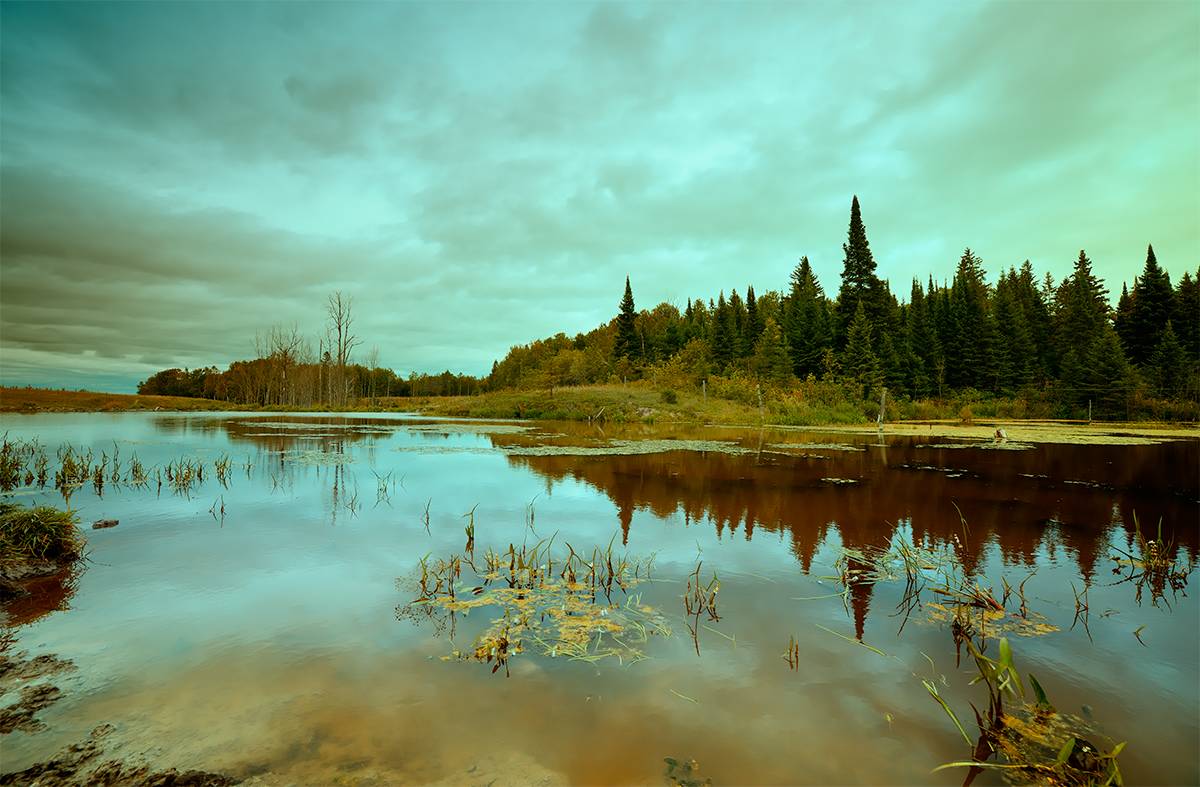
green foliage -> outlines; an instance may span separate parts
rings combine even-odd
[[[847,342],[841,358],[842,373],[856,384],[862,398],[869,398],[872,389],[880,384],[881,377],[879,360],[871,349],[872,329],[861,300],[848,330]]]
[[[762,381],[774,385],[786,384],[792,377],[791,361],[783,334],[775,320],[769,317],[756,344],[752,361],[752,368]]]
[[[616,321],[616,337],[613,348],[614,358],[626,358],[632,360],[639,358],[641,354],[641,348],[636,329],[636,312],[629,277],[626,277],[624,294],[619,306],[619,311]]]
[[[67,560],[78,558],[82,553],[84,541],[76,526],[77,516],[69,511],[63,511],[47,506],[28,508],[12,503],[0,503],[0,562],[16,559]]]

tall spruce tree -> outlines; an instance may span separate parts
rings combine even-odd
[[[1200,361],[1200,268],[1194,276],[1186,270],[1176,289],[1173,313],[1173,328],[1185,351],[1193,361]]]
[[[997,285],[993,302],[997,339],[995,347],[997,390],[1014,392],[1031,382],[1038,357],[1026,316],[1019,299],[1020,280],[1015,269],[1010,269],[1009,273],[1001,278]]]
[[[749,285],[747,289],[746,302],[746,313],[745,342],[752,348],[756,346],[758,338],[764,328],[764,324],[758,309],[758,305],[753,286]]]
[[[967,247],[960,259],[950,294],[951,306],[950,322],[953,339],[944,345],[947,383],[952,387],[973,388],[983,390],[993,390],[995,381],[993,365],[993,333],[989,308],[989,288],[985,281],[982,261]]]
[[[633,296],[629,277],[627,275],[624,294],[619,306],[619,311],[616,321],[616,336],[614,344],[614,357],[618,359],[623,358],[634,360],[640,356],[640,343],[638,339],[636,327],[636,314]]]
[[[1185,396],[1191,362],[1173,330],[1172,322],[1168,321],[1161,333],[1159,343],[1148,359],[1147,370],[1156,395],[1166,398],[1180,398]]]
[[[711,346],[712,357],[716,370],[721,373],[735,357],[736,340],[733,315],[722,290],[719,296],[713,315]]]
[[[792,274],[790,290],[786,304],[785,319],[785,332],[791,355],[793,372],[802,379],[810,375],[820,375],[824,351],[831,346],[830,321],[828,302],[807,257],[803,256]]]
[[[776,321],[772,318],[768,318],[756,343],[752,363],[752,367],[761,380],[774,385],[784,384],[791,379],[791,364],[784,336]]]
[[[835,325],[836,347],[843,348],[848,340],[849,326],[854,318],[859,301],[863,303],[866,317],[874,332],[888,329],[888,312],[885,285],[875,274],[877,266],[870,249],[859,203],[855,194],[852,201],[847,243],[843,244],[844,257],[842,279],[837,302],[837,319]]]
[[[1095,276],[1085,251],[1081,250],[1071,275],[1060,283],[1056,292],[1054,322],[1059,375],[1059,398],[1077,415],[1085,411],[1089,401],[1096,402],[1102,397],[1111,415],[1125,409],[1124,400],[1113,402],[1118,388],[1124,397],[1131,385],[1123,350],[1110,321],[1106,289],[1102,280]]]
[[[872,327],[866,315],[865,309],[860,301],[848,330],[847,343],[841,355],[840,363],[842,374],[856,384],[862,398],[869,398],[881,379],[881,372],[878,359],[872,348]]]
[[[1125,347],[1134,363],[1145,364],[1158,345],[1161,333],[1172,316],[1173,292],[1169,274],[1158,265],[1152,246],[1148,246],[1146,262],[1141,276],[1135,279],[1127,331],[1128,341]]]

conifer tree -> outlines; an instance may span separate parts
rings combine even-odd
[[[759,336],[764,328],[764,324],[758,308],[758,304],[752,284],[747,290],[746,303],[746,330],[745,342],[752,348],[756,346]]]
[[[1130,357],[1135,363],[1144,364],[1157,346],[1166,323],[1171,319],[1173,292],[1168,273],[1159,267],[1152,246],[1148,246],[1146,263],[1141,276],[1135,280],[1127,332],[1129,340],[1126,346]]]
[[[1127,285],[1123,283],[1122,290],[1114,317],[1114,327],[1127,353],[1131,353],[1131,349],[1134,345],[1135,339],[1133,332],[1133,300]]]
[[[967,247],[960,259],[951,291],[951,331],[953,339],[945,344],[947,383],[952,387],[966,387],[980,389],[994,388],[993,353],[993,334],[988,306],[989,289],[984,279],[982,261]]]
[[[722,291],[719,296],[713,316],[713,321],[711,345],[712,359],[717,370],[722,371],[733,360],[735,352],[735,336],[732,312]]]
[[[1033,368],[1037,361],[1037,353],[1027,321],[1017,295],[1020,284],[1016,271],[1011,269],[1008,276],[1003,276],[997,286],[993,302],[997,339],[995,347],[997,390],[1013,392],[1028,384],[1033,377]]]
[[[793,371],[800,378],[820,374],[822,357],[831,344],[828,302],[806,256],[803,256],[792,274],[791,288],[786,306],[786,321],[785,332],[791,355]]]
[[[1200,268],[1194,276],[1189,272],[1185,272],[1176,289],[1173,313],[1174,330],[1185,351],[1194,362],[1200,362]]]
[[[731,318],[734,357],[739,358],[747,357],[752,354],[753,346],[746,343],[747,314],[745,304],[735,287],[731,292],[728,302]]]
[[[869,397],[873,388],[878,385],[881,377],[878,358],[872,349],[872,330],[861,301],[849,326],[846,346],[842,353],[840,364],[843,375],[854,382],[864,399]]]
[[[624,294],[620,303],[618,315],[616,319],[616,339],[614,345],[614,357],[618,359],[623,358],[634,360],[640,355],[640,343],[638,339],[636,328],[636,312],[629,278],[627,275]]]
[[[1175,333],[1172,322],[1168,321],[1161,333],[1159,342],[1148,360],[1148,369],[1152,384],[1158,396],[1166,398],[1180,398],[1185,395],[1191,362]]]
[[[776,385],[785,383],[792,377],[790,360],[784,336],[776,321],[772,318],[768,318],[756,343],[752,364],[756,373],[762,380]]]
[[[843,244],[844,255],[842,279],[837,302],[836,345],[843,348],[848,340],[849,326],[853,319],[859,302],[863,303],[866,316],[873,330],[883,329],[887,320],[887,304],[884,284],[875,274],[877,266],[869,246],[857,196],[853,196],[847,243]]]

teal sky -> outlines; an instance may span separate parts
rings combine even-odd
[[[1059,279],[1084,247],[1114,294],[1141,269],[1148,241],[1174,280],[1200,261],[1200,2],[587,4],[5,3],[0,10],[0,381],[127,391],[157,368],[226,363],[252,355],[255,332],[291,322],[315,338],[328,292],[352,294],[364,350],[378,345],[380,363],[400,370],[483,372],[512,345],[554,333],[584,331],[613,316],[628,272],[640,307],[737,288],[782,289],[799,255],[808,254],[827,291],[836,293],[851,196],[858,193],[879,271],[904,296],[913,276],[949,277],[964,245],[981,255],[991,275],[1026,259]]]

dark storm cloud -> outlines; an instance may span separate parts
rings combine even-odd
[[[993,272],[1028,258],[1060,277],[1083,246],[1115,290],[1138,271],[1148,240],[1175,277],[1198,262],[1197,154],[1200,12],[1194,4],[984,4],[838,7],[812,4],[604,5],[240,4],[3,5],[0,215],[2,371],[6,381],[136,378],[160,366],[226,362],[251,353],[255,331],[293,321],[315,336],[325,295],[336,288],[353,295],[365,346],[379,345],[381,362],[402,369],[483,371],[510,345],[560,330],[583,331],[610,317],[627,272],[641,306],[745,286],[782,287],[798,255],[810,255],[827,290],[836,291],[850,195],[859,193],[881,273],[903,294],[912,275],[947,277],[964,245],[979,251]]]

